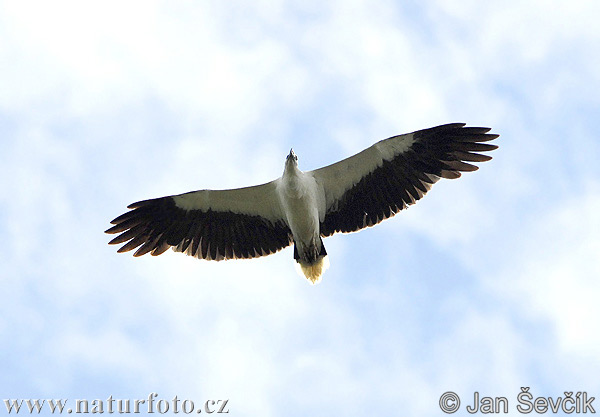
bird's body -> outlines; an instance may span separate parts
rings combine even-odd
[[[114,219],[108,233],[122,233],[109,243],[114,244],[127,242],[118,252],[128,251],[141,246],[133,255],[138,256],[148,253],[159,255],[169,248],[203,259],[217,260],[239,258],[250,258],[271,254],[294,242],[294,257],[306,277],[313,283],[317,283],[328,264],[327,255],[322,239],[334,233],[355,231],[378,223],[419,200],[439,178],[458,178],[461,171],[472,171],[478,168],[466,162],[483,162],[492,158],[475,152],[494,150],[497,146],[481,143],[495,139],[498,135],[488,134],[489,128],[467,128],[458,123],[440,126],[386,139],[349,158],[320,169],[304,172],[298,168],[297,157],[292,150],[286,160],[283,175],[278,179],[262,185],[229,190],[201,190],[188,193],[137,202],[129,206],[132,210]]]
[[[294,241],[302,245],[307,245],[312,241],[319,237],[319,218],[323,210],[319,210],[320,206],[323,201],[323,196],[318,193],[318,186],[313,176],[305,173],[299,170],[295,162],[291,162],[292,158],[288,158],[285,169],[281,179],[277,181],[277,185],[276,189],[282,209],[285,214],[287,223],[294,237]]]
[[[301,171],[297,165],[297,158],[292,149],[286,160],[284,172],[276,188],[282,208],[291,231],[295,245],[294,256],[305,276],[314,283],[320,279],[323,271],[327,266],[326,253],[320,237],[320,223],[325,215],[325,196],[323,190],[319,185],[311,172],[306,173]]]

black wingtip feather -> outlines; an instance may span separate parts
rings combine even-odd
[[[157,246],[151,253],[152,256],[157,256],[163,253],[171,247],[171,246],[164,241],[160,242],[162,243],[157,244]]]
[[[492,129],[488,127],[464,127],[461,129],[461,133],[464,134],[471,135],[476,134],[486,134]]]
[[[148,240],[140,247],[137,250],[132,256],[136,257],[142,256],[154,250],[158,241],[162,236],[163,235],[159,235],[154,238],[150,240]]]
[[[117,250],[118,253],[121,253],[129,251],[134,249],[139,246],[143,244],[147,238],[147,234],[143,234],[137,236],[131,240],[126,244]]]
[[[492,159],[492,157],[488,155],[485,155],[474,153],[462,151],[457,151],[453,152],[453,154],[458,160],[472,162],[486,162]]]
[[[149,199],[136,202],[132,203],[131,204],[127,206],[127,208],[132,209],[134,209],[146,206],[151,205],[157,202],[157,201],[165,199],[165,196],[161,198]]]
[[[110,222],[110,223],[114,225],[119,224],[130,219],[136,215],[135,211],[129,211],[117,217]]]

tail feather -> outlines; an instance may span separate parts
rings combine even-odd
[[[320,283],[322,275],[329,266],[329,259],[321,238],[320,241],[320,249],[317,255],[317,251],[315,247],[304,249],[301,257],[298,251],[297,245],[294,246],[294,259],[296,260],[298,268],[298,272],[304,275],[312,284]]]
[[[322,275],[329,266],[329,260],[327,255],[326,255],[319,258],[315,263],[311,264],[300,261],[298,263],[300,271],[313,285],[318,283],[321,281]]]

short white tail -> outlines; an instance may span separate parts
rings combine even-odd
[[[302,261],[296,262],[299,267],[299,273],[301,272],[313,285],[319,283],[321,280],[322,274],[328,269],[329,265],[329,260],[327,255],[326,255],[319,258],[316,262],[312,264],[304,263]]]

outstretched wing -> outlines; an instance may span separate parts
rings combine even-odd
[[[474,171],[479,168],[467,162],[482,162],[490,160],[490,156],[477,153],[497,149],[496,145],[481,143],[496,139],[499,135],[486,133],[491,129],[478,127],[465,127],[465,123],[453,123],[392,137],[381,141],[353,156],[328,166],[312,171],[313,176],[323,189],[326,207],[325,216],[321,220],[320,231],[322,236],[329,236],[337,232],[352,232],[378,223],[419,200],[439,178],[454,179],[460,177],[461,172]]]
[[[230,190],[203,190],[137,202],[127,206],[132,210],[116,218],[111,222],[114,226],[105,231],[110,234],[122,233],[108,243],[117,244],[128,242],[117,251],[124,252],[139,247],[133,256],[140,256],[145,254],[160,255],[170,247],[177,251],[202,259],[215,260],[258,257],[274,253],[291,244],[291,232],[282,214],[276,191],[276,181],[262,185]]]

